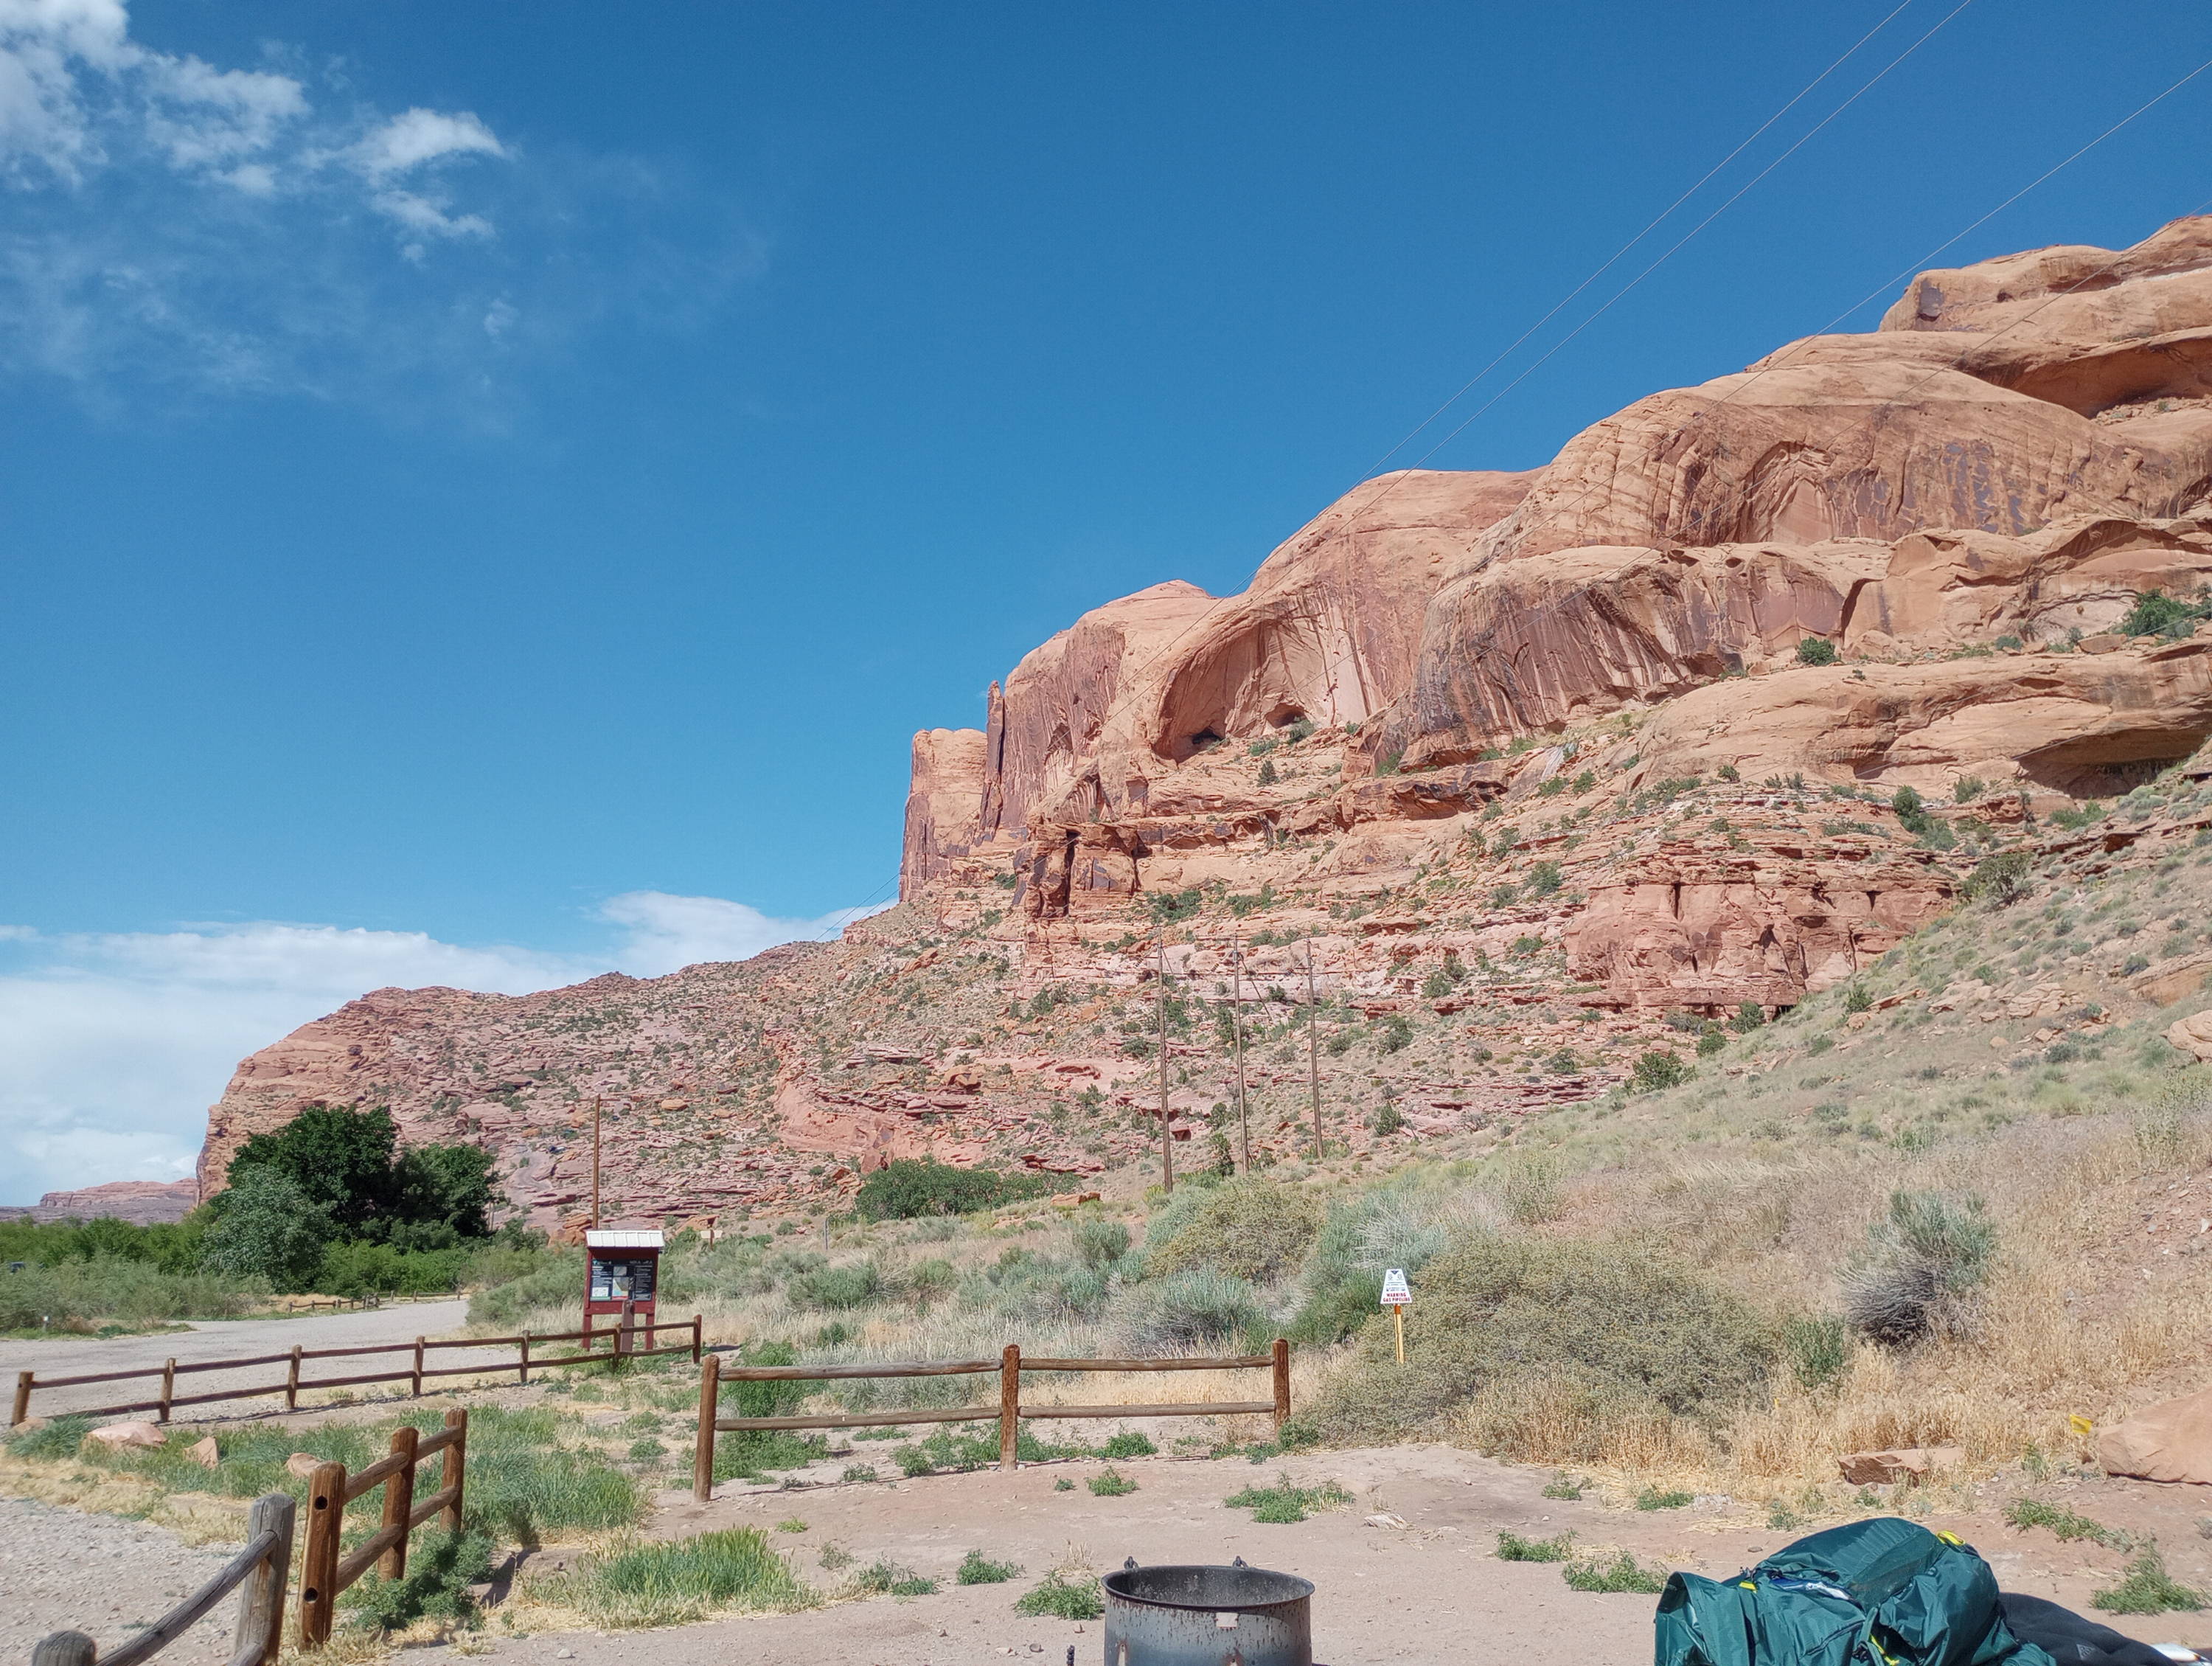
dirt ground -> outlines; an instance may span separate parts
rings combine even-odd
[[[1641,1562],[1727,1577],[1796,1535],[1761,1526],[1764,1511],[1719,1499],[1651,1513],[1541,1497],[1545,1474],[1508,1468],[1450,1448],[1413,1446],[1300,1456],[1255,1468],[1245,1461],[1152,1458],[1116,1465],[1139,1489],[1122,1497],[1095,1498],[1082,1483],[1103,1467],[1094,1461],[808,1489],[730,1489],[708,1505],[678,1492],[660,1495],[648,1535],[670,1539],[731,1524],[763,1527],[805,1578],[826,1588],[838,1577],[820,1567],[822,1549],[832,1544],[868,1563],[882,1556],[943,1583],[934,1596],[851,1602],[804,1614],[708,1622],[649,1634],[553,1633],[514,1639],[495,1621],[465,1647],[520,1665],[629,1666],[645,1653],[670,1666],[755,1657],[804,1666],[978,1666],[1013,1655],[1097,1663],[1103,1657],[1100,1625],[1018,1617],[1012,1602],[1052,1566],[1077,1557],[1103,1573],[1133,1556],[1141,1562],[1246,1560],[1312,1578],[1316,1659],[1339,1666],[1488,1659],[1532,1666],[1643,1662],[1650,1657],[1653,1597],[1571,1592],[1554,1564],[1499,1562],[1492,1554],[1500,1529],[1546,1537],[1571,1530],[1588,1549],[1627,1547]],[[2116,1578],[2124,1558],[2111,1551],[2004,1527],[1996,1492],[1983,1508],[1928,1517],[1929,1525],[1958,1532],[1991,1560],[2003,1585],[2086,1609],[2089,1594]],[[2212,1490],[2104,1481],[2044,1489],[2045,1494],[2113,1525],[2157,1532],[2175,1578],[2201,1585],[2212,1573],[2212,1545],[2198,1535],[2196,1518],[2212,1509]],[[1304,1485],[1334,1478],[1357,1495],[1355,1506],[1289,1525],[1257,1524],[1222,1500],[1280,1473]],[[2212,1613],[2114,1622],[2147,1640],[2212,1643]],[[957,1587],[951,1572],[969,1548],[1024,1566],[1007,1584]],[[556,1547],[531,1560],[546,1569],[566,1560]]]

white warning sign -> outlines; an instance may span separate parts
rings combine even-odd
[[[1381,1304],[1393,1307],[1410,1304],[1412,1298],[1405,1272],[1402,1268],[1390,1268],[1385,1272],[1380,1299]]]

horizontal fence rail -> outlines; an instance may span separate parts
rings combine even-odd
[[[459,1532],[463,1517],[467,1420],[465,1407],[447,1411],[442,1430],[427,1438],[410,1425],[394,1430],[387,1456],[353,1474],[337,1462],[318,1465],[310,1480],[307,1529],[301,1572],[300,1641],[302,1649],[319,1648],[331,1636],[337,1598],[374,1565],[387,1581],[405,1578],[409,1535],[436,1515],[449,1533]],[[380,1529],[350,1553],[342,1554],[344,1511],[348,1505],[380,1486],[384,1491]],[[416,1469],[421,1462],[442,1452],[439,1491],[416,1503],[415,1496]]]
[[[112,1382],[158,1378],[161,1387],[156,1398],[70,1411],[67,1415],[96,1417],[153,1410],[161,1423],[169,1422],[173,1408],[229,1400],[283,1395],[286,1412],[296,1410],[303,1391],[407,1381],[413,1396],[420,1396],[424,1380],[448,1377],[496,1375],[515,1371],[519,1383],[527,1383],[531,1371],[689,1353],[696,1364],[702,1354],[702,1319],[697,1314],[687,1320],[655,1324],[628,1322],[621,1326],[546,1335],[431,1340],[318,1349],[295,1347],[287,1353],[180,1364],[172,1358],[159,1367],[43,1378],[29,1369],[17,1374],[9,1426],[21,1424],[31,1416],[33,1392]],[[288,1367],[283,1382],[191,1394],[176,1393],[177,1378],[198,1372],[240,1370],[276,1364]],[[304,1362],[396,1353],[412,1356],[405,1368],[309,1379],[301,1375]],[[477,1350],[518,1349],[516,1359],[440,1367],[428,1363],[434,1351],[456,1348]],[[570,1354],[532,1357],[532,1347],[572,1342],[580,1344],[580,1351]],[[658,1332],[689,1331],[689,1341],[664,1348],[648,1345]]]
[[[1016,1469],[1020,1420],[1271,1414],[1279,1430],[1291,1414],[1289,1342],[1278,1337],[1268,1353],[1215,1358],[1083,1359],[1051,1357],[1024,1358],[1018,1345],[1006,1345],[1000,1359],[805,1366],[724,1365],[719,1355],[703,1359],[695,1448],[694,1492],[700,1500],[712,1499],[716,1436],[720,1432],[817,1430],[911,1424],[997,1421],[1000,1426],[1001,1469]],[[870,1414],[722,1418],[717,1411],[721,1382],[827,1381],[978,1375],[994,1371],[1000,1377],[999,1404],[874,1412]],[[1116,1372],[1263,1369],[1272,1371],[1272,1398],[1263,1401],[1062,1406],[1022,1403],[1019,1378],[1024,1371]]]
[[[279,1655],[284,1601],[294,1546],[295,1505],[290,1495],[278,1492],[257,1498],[249,1513],[246,1544],[227,1566],[159,1620],[104,1657],[98,1655],[94,1639],[82,1633],[65,1631],[50,1635],[34,1647],[32,1666],[137,1666],[179,1639],[234,1589],[240,1593],[235,1627],[235,1651],[228,1666],[269,1666]]]

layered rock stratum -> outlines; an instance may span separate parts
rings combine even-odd
[[[1779,1009],[1850,977],[1952,904],[1976,863],[2003,848],[2124,862],[2139,832],[2080,851],[2082,801],[2122,795],[2191,757],[2212,731],[2212,623],[2119,635],[2147,593],[2191,598],[2212,581],[2212,219],[2186,219],[2125,250],[2051,248],[1917,277],[1872,333],[1807,337],[1728,376],[1638,400],[1528,473],[1401,471],[1362,483],[1267,557],[1243,593],[1220,599],[1172,579],[1089,611],[991,687],[982,727],[916,734],[896,909],[819,944],[644,981],[614,976],[526,998],[378,990],[248,1058],[211,1114],[199,1181],[212,1190],[240,1140],[316,1103],[390,1105],[407,1140],[470,1139],[495,1148],[515,1204],[538,1225],[573,1229],[584,1203],[590,1105],[611,1113],[604,1212],[676,1219],[836,1206],[870,1165],[909,1153],[1113,1179],[1168,1137],[1206,1162],[1289,1158],[1305,1140],[1316,1077],[1333,1140],[1376,1156],[1422,1142],[1473,1148],[1547,1107],[1604,1093],[1644,1052],[1686,1049],[1698,1021]],[[1235,1114],[1233,1038],[1243,1024],[1248,1115]],[[1159,976],[1169,980],[1167,1071],[1156,1053]]]

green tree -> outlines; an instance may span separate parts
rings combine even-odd
[[[289,1175],[273,1164],[248,1165],[216,1200],[216,1219],[202,1241],[202,1264],[209,1269],[242,1277],[263,1279],[279,1290],[298,1290],[310,1285],[335,1231],[331,1213]]]
[[[1820,637],[1802,637],[1795,653],[1799,664],[1816,666],[1834,665],[1838,659],[1837,649],[1832,642]]]
[[[307,1108],[278,1131],[250,1136],[233,1159],[227,1173],[234,1188],[252,1169],[264,1168],[290,1179],[309,1203],[321,1209],[346,1236],[361,1236],[372,1221],[380,1223],[396,1213],[400,1186],[395,1162],[397,1132],[387,1110],[381,1108],[364,1112],[348,1108],[318,1105]]]
[[[398,1164],[403,1215],[414,1222],[441,1225],[463,1239],[489,1236],[489,1213],[502,1201],[494,1177],[495,1158],[489,1151],[469,1145],[434,1144],[404,1152]]]

